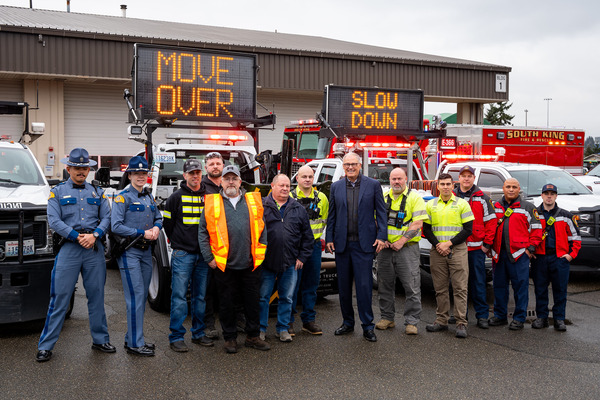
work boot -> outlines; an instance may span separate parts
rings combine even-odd
[[[260,337],[254,337],[252,338],[247,338],[245,342],[245,346],[259,350],[264,351],[270,350],[270,345],[265,341],[260,339]]]
[[[467,336],[467,329],[465,325],[463,324],[458,324],[456,330],[455,336],[458,338],[466,338]]]
[[[290,322],[288,326],[288,332],[293,338],[296,334],[294,328],[293,322]]]
[[[416,325],[408,324],[407,324],[405,328],[405,333],[408,335],[417,335],[418,333],[418,329]]]
[[[555,320],[554,323],[554,328],[555,330],[563,332],[567,330],[567,327],[564,320]]]
[[[192,342],[196,344],[208,347],[210,347],[214,346],[214,341],[206,336],[203,336],[199,338],[192,338]]]
[[[264,341],[266,340],[266,332],[262,331],[260,331],[259,336],[260,339]]]
[[[437,332],[449,330],[447,325],[443,325],[436,323],[435,323],[433,324],[426,325],[426,331],[431,332]]]
[[[481,328],[482,329],[489,329],[489,323],[488,319],[484,318],[481,318],[477,320],[477,327]]]
[[[488,322],[489,326],[497,326],[508,325],[508,320],[506,319],[501,319],[495,316],[491,318],[490,318]]]
[[[217,330],[216,330],[214,326],[213,326],[205,329],[205,336],[209,338],[209,339],[216,340],[219,338],[219,334]]]
[[[226,352],[226,353],[231,354],[237,353],[238,349],[236,340],[227,340],[229,341],[225,341],[224,348]]]
[[[303,324],[302,331],[308,332],[309,333],[313,335],[322,335],[322,330],[320,326],[318,325],[313,321],[311,321]]]
[[[546,318],[538,318],[532,322],[532,328],[537,329],[547,328],[549,326],[548,319]]]
[[[389,328],[394,328],[395,326],[395,322],[390,320],[385,319],[381,319],[380,321],[376,323],[375,327],[380,330],[385,330]]]

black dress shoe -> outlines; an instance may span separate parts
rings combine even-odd
[[[50,360],[50,359],[52,355],[52,351],[46,350],[39,350],[36,356],[36,361],[39,362],[44,362]]]
[[[501,319],[495,316],[491,318],[490,318],[488,322],[489,326],[497,326],[508,325],[508,320],[506,319]]]
[[[363,337],[368,341],[372,342],[376,342],[377,340],[377,338],[374,332],[374,330],[370,329],[372,330],[365,330],[363,333]]]
[[[549,326],[548,319],[546,318],[538,318],[532,322],[532,328],[537,329],[547,328]]]
[[[519,321],[514,320],[510,322],[509,329],[510,330],[522,330],[524,327],[524,323]]]
[[[156,347],[154,343],[150,343],[146,342],[143,346],[149,349],[154,350],[156,349]],[[127,349],[130,347],[126,344],[128,343],[124,343],[124,348]]]
[[[92,344],[92,349],[102,351],[100,352],[109,353],[114,353],[117,351],[116,350],[115,346],[114,346],[108,342],[107,343],[101,344]]]
[[[484,318],[481,318],[477,320],[477,327],[478,327],[482,329],[487,329],[489,328],[489,324],[488,320]]]
[[[155,355],[155,351],[145,346],[141,346],[143,347],[131,348],[133,347],[128,347],[127,349],[127,353],[135,355],[148,357],[153,356]]]
[[[437,332],[449,330],[447,325],[443,325],[436,323],[435,323],[433,324],[426,325],[426,331],[431,332]]]
[[[554,329],[558,331],[566,331],[567,329],[566,325],[564,320],[555,320],[554,323]]]
[[[351,333],[354,331],[354,327],[349,326],[344,324],[338,328],[338,330],[337,328],[334,334],[337,335],[343,335]]]

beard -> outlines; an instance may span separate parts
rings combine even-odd
[[[224,189],[224,193],[229,197],[234,197],[238,196],[239,190],[238,192],[238,188],[234,187],[228,187]]]
[[[217,170],[213,170],[215,171],[208,172],[208,175],[212,178],[217,178],[222,176],[222,171]]]

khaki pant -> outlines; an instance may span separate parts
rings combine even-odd
[[[467,311],[468,287],[468,276],[469,272],[468,261],[468,250],[465,243],[461,243],[460,245],[454,246],[451,259],[441,256],[433,247],[430,252],[430,267],[434,288],[436,292],[436,298],[437,306],[435,323],[442,325],[448,324],[450,306],[449,289],[449,282],[451,282],[454,295],[454,315],[458,324],[462,324],[467,325],[466,315]]]

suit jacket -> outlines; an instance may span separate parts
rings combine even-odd
[[[387,208],[380,183],[374,179],[361,175],[359,194],[358,211],[359,241],[362,250],[367,253],[373,253],[376,248],[372,246],[376,239],[387,241]],[[348,180],[344,178],[332,184],[329,199],[329,213],[327,221],[326,242],[333,242],[336,252],[342,252],[346,249],[348,228],[347,223],[347,194],[346,187]]]

